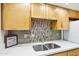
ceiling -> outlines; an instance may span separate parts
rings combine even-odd
[[[71,9],[79,11],[79,3],[50,3],[50,4],[59,6]]]

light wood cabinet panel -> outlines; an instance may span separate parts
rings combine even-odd
[[[54,54],[48,55],[49,56],[79,56],[79,49],[77,49],[79,48],[67,51]]]
[[[62,21],[61,26],[63,31],[64,30],[68,30],[69,26],[69,21]]]
[[[45,19],[45,4],[39,3],[32,3],[31,6],[31,17],[36,18],[41,18]]]
[[[56,19],[55,6],[49,5],[50,4],[45,4],[45,9],[46,7],[45,12],[46,17],[45,18],[49,20],[58,20]]]
[[[77,14],[76,11],[70,10],[68,10],[69,17],[72,18],[77,18]]]
[[[79,20],[79,12],[77,12],[77,17]]]
[[[76,52],[76,56],[79,56],[79,49],[76,49],[75,54]]]
[[[56,26],[55,29],[56,30],[61,30],[62,28],[61,24],[62,25],[61,21],[57,20],[57,22],[55,26]]]
[[[78,47],[76,54],[77,52],[77,56],[79,56],[79,49]]]
[[[31,23],[30,10],[30,4],[14,4],[10,3],[12,4],[8,3],[10,4],[4,4],[3,7],[3,29],[6,30],[29,30],[31,27]]]
[[[79,56],[79,49],[76,49],[68,51],[68,56]]]
[[[56,25],[57,25],[57,21],[51,21],[50,28],[54,30],[57,30]],[[60,25],[59,26],[60,28]]]
[[[67,30],[69,27],[69,19],[68,14],[66,10],[62,8],[58,8],[57,6],[56,10],[57,18],[57,26],[56,24],[57,30]]]

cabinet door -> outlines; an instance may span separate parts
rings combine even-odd
[[[62,21],[61,26],[63,31],[64,30],[68,30],[69,26],[69,21]]]
[[[62,53],[52,54],[48,56],[67,56],[67,52],[60,52]]]
[[[69,17],[72,18],[77,18],[77,14],[76,11],[70,10],[68,10]]]
[[[8,3],[10,4],[3,4],[3,29],[6,30],[27,30],[31,28],[31,23],[30,10],[30,4],[14,4],[10,3],[12,4]]]
[[[61,8],[58,8],[57,6],[56,10],[57,20],[57,26],[56,24],[57,30],[64,30],[68,29],[69,25],[67,24],[69,24],[69,20],[67,11],[65,9]]]
[[[44,12],[45,8],[45,4],[39,3],[32,3],[31,6],[31,17],[36,18],[40,18],[44,19],[45,17],[45,10]]]
[[[56,15],[55,10],[55,6],[50,5],[46,4],[45,5],[46,9],[45,10],[46,19],[51,20],[56,20]]]
[[[79,56],[79,48],[77,49],[76,50],[76,56]]]
[[[79,49],[76,49],[68,51],[68,56],[79,56]]]

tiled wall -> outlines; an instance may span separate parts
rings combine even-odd
[[[37,20],[32,20],[32,24],[33,22],[32,26],[33,25],[31,30],[29,31],[13,31],[13,33],[17,34],[19,39],[19,41],[18,39],[19,43],[26,43],[37,42],[50,41],[54,40],[61,39],[61,31],[53,30],[51,30],[49,26],[50,22],[51,21],[43,20],[35,19]]]

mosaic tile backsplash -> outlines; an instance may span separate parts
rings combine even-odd
[[[37,20],[32,20],[32,29],[29,31],[14,31],[12,32],[18,35],[18,43],[29,43],[33,42],[31,43],[38,42],[43,42],[48,41],[57,40],[61,39],[61,31],[57,30],[51,30],[49,24],[50,26],[50,21],[48,20],[41,20],[35,19]]]

